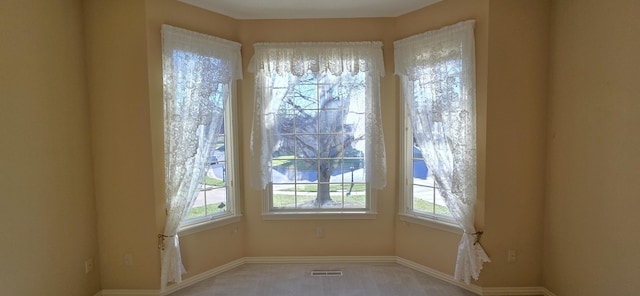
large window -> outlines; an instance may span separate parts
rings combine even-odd
[[[454,25],[412,36],[395,42],[394,49],[396,72],[400,77],[405,110],[410,123],[406,128],[404,143],[406,155],[404,197],[400,215],[401,219],[442,227],[452,225],[443,220],[455,221],[455,225],[464,231],[458,249],[458,255],[454,278],[469,284],[471,278],[478,279],[483,262],[490,261],[479,242],[481,234],[475,227],[475,205],[477,196],[476,169],[476,136],[474,20],[468,20]],[[416,159],[424,160],[426,174],[422,177],[414,174]],[[433,205],[422,208],[419,201],[432,192],[434,197],[426,197]],[[437,206],[441,200],[446,205],[447,211]],[[419,153],[414,153],[416,147]]]
[[[455,212],[459,202],[465,202],[469,195],[475,197],[475,160],[475,96],[473,87],[475,78],[473,59],[473,45],[472,22],[467,22],[406,38],[395,43],[396,71],[401,76],[403,104],[401,108],[404,120],[403,131],[401,135],[403,150],[403,191],[400,211],[402,219],[459,232],[462,228],[459,223],[460,213]]]
[[[365,161],[365,87],[366,80],[363,74],[353,75],[346,73],[339,76],[328,74],[309,74],[303,77],[273,75],[271,90],[279,105],[276,115],[278,143],[272,154],[272,208],[280,210],[295,209],[367,209],[366,181],[364,175]]]
[[[287,46],[267,44],[257,45],[253,64],[258,67],[256,78],[256,113],[252,138],[252,153],[262,174],[254,177],[265,191],[264,214],[305,214],[301,216],[287,215],[298,219],[311,213],[334,214],[371,214],[375,212],[374,190],[384,186],[384,178],[376,184],[372,182],[384,172],[384,146],[380,123],[379,97],[379,69],[377,64],[380,47],[378,43],[357,44],[322,44],[315,46],[291,44]],[[271,66],[281,66],[283,62],[292,68],[286,70],[268,71]],[[348,56],[334,53],[337,51],[356,53]],[[265,56],[261,56],[261,50],[271,51]],[[287,59],[273,61],[273,57]]]
[[[173,237],[178,230],[182,235],[208,227],[239,220],[238,191],[234,182],[236,178],[234,147],[236,137],[233,129],[235,125],[234,112],[235,103],[234,94],[235,80],[241,78],[240,63],[240,45],[234,42],[207,35],[170,26],[162,25],[163,51],[164,135],[166,201],[168,217],[165,237]]]
[[[164,290],[169,282],[181,283],[183,271],[178,236],[210,227],[240,220],[237,202],[238,198],[233,181],[235,176],[235,159],[231,153],[234,142],[233,89],[234,81],[242,78],[240,50],[240,44],[215,37],[163,24],[162,31],[163,91],[164,107],[164,152],[166,219],[164,230],[158,235],[162,258],[161,289]]]

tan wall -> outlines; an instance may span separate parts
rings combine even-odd
[[[90,258],[98,259],[98,245],[95,216],[96,212],[93,187],[89,121],[82,24],[82,10],[80,1],[16,1],[0,1],[0,35],[2,39],[0,48],[0,157],[2,165],[0,171],[0,252],[2,260],[0,267],[0,285],[3,295],[64,295],[81,296],[92,295],[100,289],[98,269],[85,275],[84,260]]]
[[[162,232],[165,224],[164,165],[163,121],[162,65],[161,24],[167,24],[230,40],[237,41],[238,21],[225,16],[213,13],[173,0],[147,0],[147,8],[146,12],[147,28],[149,104],[150,111],[155,192],[156,216],[157,223],[156,228],[158,233]],[[212,229],[181,237],[181,246],[183,263],[188,273],[183,277],[188,278],[229,262],[243,257],[244,247],[244,233],[241,222]],[[237,147],[242,147],[240,142]]]
[[[485,265],[479,286],[545,286],[558,295],[627,295],[639,288],[635,279],[640,263],[636,251],[640,246],[636,224],[640,203],[635,197],[640,188],[634,178],[640,173],[639,140],[633,128],[640,125],[639,90],[633,79],[639,77],[640,21],[633,12],[640,11],[637,1],[587,1],[577,4],[573,1],[448,0],[397,18],[321,20],[235,20],[170,0],[53,1],[38,2],[10,1],[1,3],[2,34],[8,41],[0,49],[2,99],[0,103],[0,133],[4,172],[0,180],[3,191],[2,224],[0,253],[9,254],[0,270],[3,289],[22,294],[91,295],[100,288],[111,289],[158,289],[160,267],[155,235],[164,227],[160,24],[165,23],[241,42],[245,72],[256,42],[383,40],[386,71],[381,87],[388,163],[388,187],[378,192],[378,219],[372,220],[303,221],[265,221],[260,217],[262,193],[243,182],[243,222],[182,237],[182,248],[189,277],[244,256],[397,255],[452,275],[459,235],[397,221],[399,103],[397,79],[393,74],[393,40],[472,18],[476,19],[478,147],[478,201],[476,225],[486,232],[482,242],[494,262]],[[253,109],[253,75],[247,72],[238,89],[241,180],[249,180],[249,140]],[[97,271],[84,275],[84,259],[94,256]],[[506,263],[508,249],[518,249],[518,262]],[[315,239],[315,226],[324,226],[325,238]],[[124,265],[124,254],[133,254],[134,266]]]
[[[545,149],[548,72],[549,10],[550,1],[538,0],[492,0],[490,3],[487,104],[485,228],[484,244],[492,258],[492,263],[488,264],[481,277],[483,286],[540,286],[542,282],[542,223],[546,153]],[[517,251],[517,261],[512,263],[506,262],[509,248]]]
[[[447,0],[417,11],[398,17],[396,23],[396,39],[400,39],[427,31],[454,24],[464,20],[475,19],[476,59],[477,132],[478,178],[478,203],[476,207],[476,228],[483,229],[484,222],[485,154],[487,92],[488,38],[489,30],[489,1]],[[396,228],[396,255],[440,271],[453,275],[454,271],[458,244],[461,236],[457,234],[413,224],[398,221]],[[399,155],[395,155],[395,159],[399,162]],[[402,102],[397,98],[397,105]],[[398,131],[398,123],[394,123]]]
[[[553,2],[553,19],[548,143],[547,182],[547,195],[545,210],[544,285],[556,294],[565,296],[616,295],[635,295],[640,288],[638,277],[640,273],[640,233],[639,229],[640,193],[640,139],[638,131],[640,124],[640,55],[640,17],[640,2],[633,0],[621,1],[572,1],[558,0]]]
[[[101,285],[106,289],[147,289],[159,287],[159,252],[157,248],[155,202],[152,164],[148,81],[147,76],[147,53],[145,11],[145,2],[141,0],[112,0],[108,1],[86,0],[85,5],[85,34],[88,62],[88,75],[90,96],[96,203],[98,208],[98,227],[100,250]],[[133,265],[127,266],[124,259],[127,254],[132,255]]]
[[[395,96],[393,69],[393,19],[376,18],[371,19],[305,20],[266,20],[242,21],[240,25],[240,40],[243,45],[243,61],[245,72],[249,61],[253,54],[253,46],[254,42],[347,41],[368,41],[375,40],[384,42],[384,55],[387,75],[381,79],[381,95],[383,124],[388,159],[387,164],[388,176],[386,188],[377,192],[378,217],[374,220],[289,221],[264,221],[261,216],[262,204],[262,191],[251,188],[249,183],[251,167],[248,161],[243,162],[242,177],[244,184],[245,225],[246,231],[245,256],[371,256],[394,255],[394,225],[396,209],[397,173],[396,157],[397,145],[397,102]],[[246,160],[250,159],[249,141],[253,112],[254,75],[246,72],[240,88],[241,119],[242,157]],[[318,240],[315,236],[315,230],[318,225],[324,228],[324,238]]]

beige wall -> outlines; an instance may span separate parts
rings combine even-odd
[[[147,53],[145,11],[145,1],[117,0],[104,1],[98,0],[86,0],[85,5],[85,37],[87,52],[91,116],[96,201],[98,209],[98,227],[100,250],[101,283],[104,289],[144,289],[159,287],[159,253],[156,242],[156,222],[152,164],[148,81],[147,76]],[[133,265],[125,265],[125,255],[132,255]]]
[[[81,296],[92,295],[100,289],[99,269],[85,275],[84,260],[90,258],[98,259],[98,247],[95,216],[96,212],[93,186],[87,92],[85,72],[81,1],[16,1],[0,2],[0,85],[0,157],[1,161],[0,176],[0,252],[2,260],[0,267],[0,287],[2,295],[64,295]]]
[[[459,235],[397,221],[399,103],[397,79],[393,74],[392,41],[467,19],[476,18],[478,149],[478,201],[476,225],[486,232],[482,242],[494,262],[485,265],[479,285],[487,287],[506,286],[545,286],[558,295],[626,295],[640,288],[634,277],[640,269],[637,221],[639,183],[634,178],[640,173],[639,138],[634,127],[640,126],[639,89],[633,79],[640,76],[638,2],[569,1],[447,0],[397,18],[318,20],[235,20],[170,0],[55,1],[6,1],[0,4],[1,31],[6,41],[0,49],[2,98],[0,102],[0,154],[3,158],[1,232],[0,253],[6,254],[0,276],[3,289],[19,294],[40,294],[91,295],[99,289],[158,289],[160,267],[155,235],[164,228],[161,65],[160,24],[165,23],[241,42],[245,71],[255,42],[383,40],[386,74],[381,83],[384,127],[388,161],[388,187],[378,192],[378,217],[374,220],[301,221],[265,221],[260,217],[262,193],[242,183],[244,221],[184,237],[181,242],[189,277],[245,256],[396,255],[452,275]],[[249,180],[249,140],[253,108],[253,74],[246,73],[238,88],[241,179]],[[97,263],[94,272],[84,275],[84,260],[92,256]],[[518,249],[518,262],[506,263],[508,249]],[[324,239],[314,237],[317,225],[325,228]],[[133,266],[124,265],[125,253],[133,255]]]
[[[640,228],[640,192],[640,138],[638,130],[640,126],[640,55],[640,17],[640,2],[633,0],[621,1],[574,1],[558,0],[553,2],[550,93],[549,110],[547,199],[545,204],[544,269],[544,285],[558,295],[635,295],[640,288],[638,277],[640,273]]]
[[[483,286],[540,286],[542,282],[542,223],[546,151],[545,150],[548,71],[549,9],[550,1],[540,0],[492,0],[490,4],[486,130],[486,175],[484,244],[492,258],[492,263],[488,264],[481,277]],[[508,249],[517,250],[517,262],[507,263]]]

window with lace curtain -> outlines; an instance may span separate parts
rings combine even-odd
[[[204,164],[205,174],[199,185],[198,194],[190,210],[180,225],[182,231],[202,225],[225,222],[235,222],[235,220],[228,220],[227,218],[237,217],[238,212],[237,191],[234,181],[235,177],[235,135],[233,131],[234,123],[234,104],[232,99],[232,93],[229,89],[234,84],[219,84],[213,94],[211,100],[220,114],[222,122],[219,127],[207,127],[216,129],[213,136],[215,140],[211,145],[212,155]]]
[[[475,159],[465,160],[462,156],[470,155],[464,150],[476,145],[468,139],[475,141],[475,127],[470,120],[474,116],[469,116],[473,110],[474,96],[470,94],[470,80],[474,79],[473,69],[467,57],[473,54],[464,42],[470,27],[470,22],[438,30],[431,31],[404,39],[395,43],[397,68],[401,77],[403,104],[401,110],[404,119],[403,132],[401,136],[403,148],[403,197],[401,208],[401,218],[432,226],[429,222],[435,222],[440,226],[458,232],[460,228],[453,216],[446,199],[451,197],[461,184],[475,183],[475,173],[466,174],[468,160],[475,162]]]
[[[443,227],[456,232],[460,231],[447,206],[441,194],[440,189],[436,182],[432,171],[427,167],[424,156],[419,148],[413,132],[409,113],[404,106],[401,110],[403,120],[403,133],[400,135],[402,151],[402,159],[401,166],[404,183],[402,187],[404,197],[401,201],[402,210],[400,211],[403,215],[400,218],[421,224],[426,224],[430,226]],[[437,222],[440,225],[429,224],[429,221]]]
[[[250,66],[256,73],[256,111],[252,133],[252,158],[256,165],[253,177],[254,186],[265,190],[263,212],[267,218],[303,218],[315,213],[325,215],[336,214],[343,218],[350,214],[362,216],[375,213],[375,190],[384,187],[384,140],[380,123],[379,94],[379,79],[382,68],[381,43],[373,42],[347,43],[256,44],[256,53]]]
[[[414,161],[405,161],[404,180],[405,198],[400,208],[400,219],[462,233],[457,256],[454,278],[470,285],[471,279],[478,279],[484,263],[490,261],[480,242],[481,232],[475,228],[475,206],[477,199],[477,183],[475,60],[474,20],[467,20],[456,24],[409,37],[394,42],[395,71],[400,77],[405,110],[410,123],[406,128],[404,140],[406,159],[415,159],[413,146],[417,148],[428,170],[423,181],[429,181],[429,175],[433,176],[434,188],[430,188],[409,169]],[[416,201],[424,198],[421,191],[423,187],[435,191],[432,200],[433,205],[424,209]],[[438,202],[446,206],[447,210],[439,212]]]
[[[163,62],[165,146],[165,176],[168,214],[176,219],[170,219],[172,224],[183,235],[198,230],[239,220],[238,195],[235,182],[236,177],[234,148],[236,140],[233,130],[235,125],[234,110],[235,105],[234,94],[235,80],[240,77],[240,46],[234,42],[203,34],[163,24],[162,32],[163,42]]]

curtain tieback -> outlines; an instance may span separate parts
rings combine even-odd
[[[474,245],[473,243],[474,246],[480,243],[480,240],[483,233],[483,231],[479,231],[471,234],[472,235],[475,237]]]
[[[173,237],[173,238],[177,236],[178,235],[169,235],[169,236],[162,234],[158,234],[158,249],[159,249],[163,251],[165,250],[165,238],[169,238]]]

